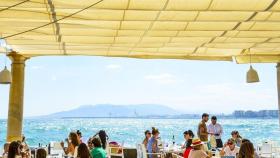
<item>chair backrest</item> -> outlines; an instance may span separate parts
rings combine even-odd
[[[272,144],[266,142],[262,144],[261,150],[261,154],[272,154]]]
[[[185,158],[177,154],[173,153],[172,154],[172,158]]]
[[[138,144],[136,145],[137,153],[137,158],[147,158],[147,154],[146,147],[145,148],[144,144]]]
[[[56,150],[63,150],[62,146],[61,146],[60,142],[54,142],[53,145],[53,149]]]

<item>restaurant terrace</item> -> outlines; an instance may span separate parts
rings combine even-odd
[[[262,63],[275,63],[277,71],[278,105],[280,110],[280,63],[280,42],[280,1],[275,0],[150,0],[31,0],[0,0],[0,35],[1,43],[0,52],[5,54],[12,60],[11,72],[5,68],[1,73],[0,78],[1,83],[10,83],[7,141],[20,140],[22,135],[24,88],[24,70],[26,60],[40,56],[70,56],[75,55],[136,58],[145,59],[172,59],[191,60],[224,61],[235,62],[239,64]],[[251,67],[247,74],[247,82],[259,82],[257,71]]]

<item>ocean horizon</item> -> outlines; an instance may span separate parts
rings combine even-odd
[[[23,128],[23,133],[29,146],[37,147],[40,144],[45,147],[51,141],[64,141],[68,136],[69,132],[79,130],[83,133],[83,141],[87,141],[88,138],[92,136],[97,132],[102,129],[107,132],[110,141],[115,141],[128,147],[134,147],[137,143],[141,143],[144,138],[144,131],[148,129],[151,130],[151,127],[155,127],[159,129],[161,139],[166,143],[171,143],[173,134],[175,137],[176,144],[184,143],[183,132],[190,129],[196,134],[197,132],[197,126],[200,120],[201,119],[169,119],[155,118],[157,119],[143,118],[66,118],[56,119],[45,118],[41,119],[24,119]],[[272,140],[280,143],[280,131],[278,119],[259,119],[255,118],[245,119],[240,119],[222,118],[217,121],[223,126],[224,132],[222,138],[224,142],[231,137],[231,131],[238,130],[243,138],[250,139],[255,144],[259,144],[265,141]],[[0,147],[2,148],[5,142],[7,125],[6,119],[0,119],[0,126],[2,127],[0,131]],[[211,123],[209,119],[208,124]]]

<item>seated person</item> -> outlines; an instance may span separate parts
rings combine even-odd
[[[237,147],[235,142],[234,139],[230,138],[232,139],[229,139],[222,149],[220,155],[223,156],[237,156],[239,152],[239,147]]]
[[[253,145],[250,140],[246,139],[242,139],[242,143],[239,151],[239,155],[238,156],[242,158],[242,156],[245,156],[245,158],[247,154],[247,156],[247,157],[251,157],[249,156],[248,155],[250,155],[254,154],[254,158],[260,158],[260,157],[256,151],[255,150]]]
[[[145,134],[145,138],[142,143],[142,145],[143,143],[146,148],[147,148],[147,146],[148,142],[151,137],[151,132],[148,130],[147,130],[143,133]]]
[[[186,145],[185,150],[183,156],[184,158],[188,158],[190,151],[194,148],[191,147],[192,143],[192,139],[188,139]]]
[[[154,127],[152,127],[152,136],[149,140],[147,146],[148,153],[158,153],[159,151],[158,142],[159,134],[160,134],[159,130]],[[159,155],[153,154],[149,154],[149,158],[157,158],[158,156]]]
[[[193,139],[191,147],[192,145],[193,149],[190,152],[188,158],[210,158],[211,156],[212,155],[208,155],[203,149],[203,145],[204,143],[199,139]]]
[[[40,147],[37,151],[36,158],[46,158],[47,157],[47,153],[45,149],[41,148]]]
[[[242,138],[239,133],[238,131],[232,131],[231,136],[232,134],[232,139],[235,141],[236,145],[236,146],[240,147],[240,146],[242,142]]]
[[[192,140],[194,136],[193,132],[191,131],[193,130],[188,130],[183,133],[185,141],[184,146],[183,144],[182,148],[186,148],[187,147],[187,143],[188,145],[190,138]]]
[[[89,150],[86,144],[85,143],[81,143],[78,147],[78,151],[77,158],[90,158],[90,155]]]
[[[3,158],[8,158],[8,154],[9,148],[10,143],[5,143],[4,146],[4,151],[2,157]]]
[[[96,137],[95,136],[92,140],[93,148],[90,153],[91,157],[94,158],[106,158],[106,152],[102,147],[100,138]]]

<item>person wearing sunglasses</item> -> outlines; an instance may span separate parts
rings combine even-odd
[[[235,142],[234,139],[230,138],[232,139],[229,139],[222,149],[220,155],[223,156],[237,156],[239,152],[239,147],[237,147]]]
[[[147,150],[147,145],[149,140],[151,137],[151,132],[148,130],[147,130],[143,133],[145,134],[145,138],[142,143],[142,145],[143,143],[146,148]]]

